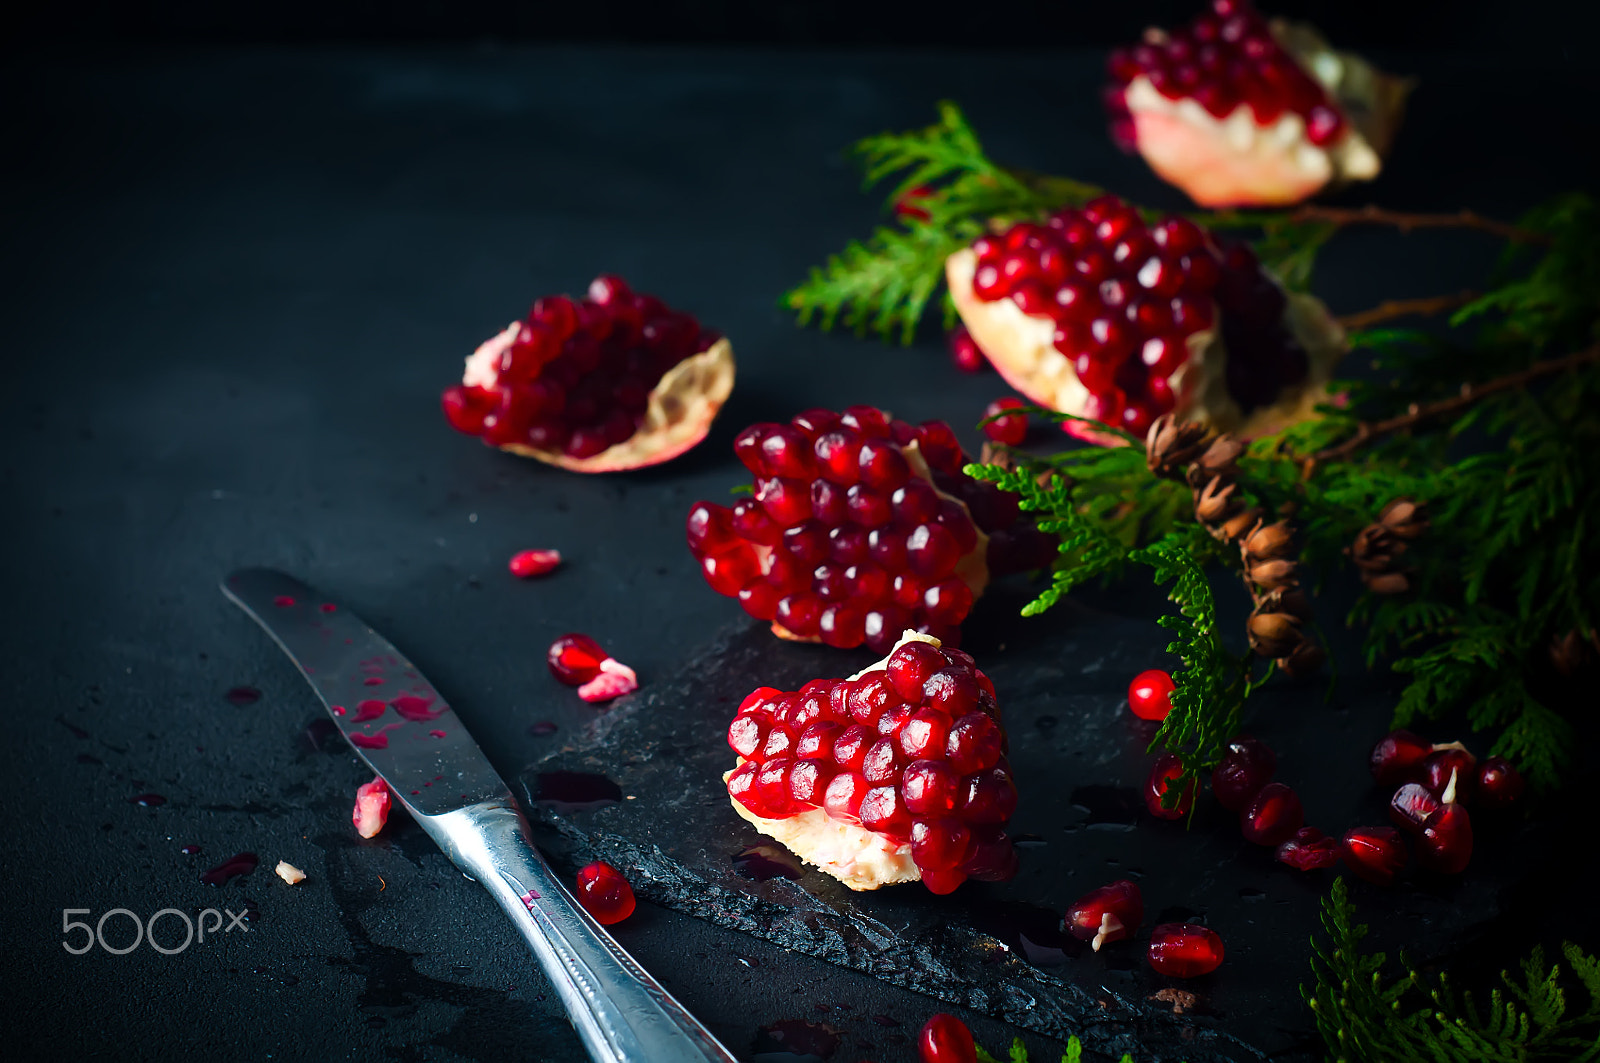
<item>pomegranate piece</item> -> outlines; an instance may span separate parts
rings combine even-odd
[[[1465,802],[1471,799],[1476,778],[1476,758],[1460,746],[1456,748],[1442,748],[1425,758],[1421,766],[1421,782],[1426,788],[1446,802],[1453,801]]]
[[[955,1016],[945,1013],[938,1013],[930,1018],[919,1033],[917,1043],[921,1063],[976,1063],[977,1057],[974,1039],[968,1027]]]
[[[1133,881],[1118,880],[1091,891],[1078,899],[1067,911],[1062,928],[1078,939],[1092,941],[1092,949],[1098,952],[1104,943],[1129,938],[1143,920],[1142,892]]]
[[[1276,859],[1298,870],[1306,871],[1333,866],[1339,859],[1339,844],[1315,827],[1302,827],[1290,838],[1279,845],[1275,853]]]
[[[573,632],[560,637],[552,643],[547,653],[548,667],[557,680],[569,686],[577,686],[580,698],[591,703],[607,701],[638,689],[637,675],[631,668],[615,660],[590,636]]]
[[[736,812],[803,859],[859,891],[919,879],[934,893],[949,893],[969,878],[990,881],[1009,879],[1016,869],[1016,854],[1003,829],[1016,806],[1017,792],[1004,756],[1005,737],[991,683],[968,655],[909,631],[886,659],[847,680],[816,679],[792,693],[763,686],[744,699],[728,729],[728,743],[740,761],[724,778]]]
[[[508,568],[515,577],[526,579],[546,575],[555,569],[561,562],[561,556],[558,550],[531,549],[518,552],[510,559]]]
[[[1115,142],[1142,155],[1155,172],[1205,207],[1288,205],[1303,201],[1327,186],[1375,178],[1399,123],[1409,82],[1381,73],[1355,54],[1335,52],[1312,26],[1265,20],[1247,0],[1213,0],[1211,10],[1196,17],[1189,26],[1169,32],[1150,28],[1136,47],[1115,49],[1107,62],[1111,83],[1104,94]]]
[[[581,300],[560,295],[538,299],[527,317],[481,345],[467,361],[462,384],[446,389],[441,400],[446,418],[459,431],[481,437],[486,444],[579,472],[611,472],[667,462],[701,442],[732,389],[735,369],[731,347],[719,334],[703,329],[693,317],[667,308],[656,297],[633,293],[619,277],[600,276]]]
[[[1293,789],[1283,783],[1271,782],[1261,788],[1241,815],[1241,832],[1247,841],[1263,846],[1274,847],[1286,841],[1302,827],[1304,818],[1302,802]]]
[[[988,404],[983,413],[984,419],[995,418],[983,426],[983,432],[990,440],[1010,446],[1020,446],[1025,440],[1028,433],[1028,420],[1026,414],[1009,414],[1005,411],[1024,408],[1027,404],[1018,398],[1004,397]]]
[[[1487,757],[1479,766],[1474,791],[1476,805],[1486,808],[1504,807],[1516,802],[1525,788],[1523,777],[1506,759],[1498,756]]]
[[[1354,827],[1345,833],[1340,842],[1340,857],[1353,873],[1370,882],[1380,885],[1390,885],[1405,865],[1407,857],[1406,846],[1399,832],[1391,827]]]
[[[1443,874],[1457,874],[1463,871],[1470,860],[1473,846],[1473,834],[1468,812],[1460,803],[1450,802],[1444,804],[1425,821],[1416,844],[1419,862],[1424,867]]]
[[[391,805],[390,791],[381,777],[375,777],[372,781],[358,787],[352,815],[352,821],[359,835],[364,838],[374,838],[386,824]]]
[[[1418,783],[1412,782],[1404,784],[1396,790],[1391,799],[1389,807],[1390,818],[1397,827],[1412,834],[1420,834],[1427,820],[1444,806],[1430,790]]]
[[[1221,937],[1214,931],[1206,927],[1189,924],[1167,923],[1153,928],[1148,949],[1148,956],[1151,967],[1164,976],[1182,978],[1193,978],[1212,972],[1220,965],[1224,957],[1224,947]]]
[[[1397,730],[1385,736],[1374,747],[1370,756],[1370,765],[1373,776],[1380,785],[1385,787],[1420,778],[1422,762],[1433,752],[1433,745],[1418,735],[1406,730]]]
[[[1263,788],[1272,780],[1276,766],[1276,755],[1265,743],[1248,736],[1239,736],[1229,741],[1224,755],[1211,775],[1211,787],[1219,805],[1232,811],[1243,811]]]
[[[1163,807],[1163,798],[1184,773],[1181,757],[1172,753],[1166,753],[1157,758],[1148,777],[1144,793],[1146,807],[1152,815],[1160,819],[1175,820],[1187,815],[1192,807],[1195,791],[1195,782],[1192,778],[1172,808]]]
[[[1157,721],[1164,720],[1171,711],[1170,696],[1175,686],[1170,674],[1162,670],[1153,669],[1139,673],[1130,684],[1128,691],[1128,703],[1133,714],[1141,719]]]
[[[733,449],[755,478],[755,493],[730,508],[703,501],[690,508],[687,541],[708,583],[718,593],[735,598],[755,618],[769,622],[778,637],[850,648],[865,644],[876,653],[887,653],[907,628],[956,643],[960,625],[992,575],[1038,567],[1053,558],[1056,544],[1021,516],[1016,496],[964,475],[966,459],[952,430],[940,421],[911,426],[871,407],[853,406],[840,413],[806,410],[786,424],[759,423],[738,434]]]
[[[949,334],[949,346],[953,363],[964,373],[979,373],[988,365],[986,357],[964,325],[958,325]]]
[[[1173,215],[1149,224],[1132,205],[1106,195],[1078,208],[1066,208],[1041,223],[1020,221],[1003,233],[984,235],[946,260],[946,276],[953,300],[968,330],[1009,385],[1037,405],[1097,421],[1143,438],[1158,418],[1172,411],[1180,421],[1203,420],[1219,430],[1249,435],[1270,433],[1312,415],[1344,345],[1343,330],[1314,297],[1284,291],[1242,243],[1226,247],[1194,222]],[[1121,443],[1124,439],[1068,421],[1062,428],[1092,442]]]
[[[629,917],[636,909],[636,899],[628,881],[615,867],[603,861],[595,861],[580,869],[576,877],[576,898],[585,910],[598,922],[605,925],[617,923]]]

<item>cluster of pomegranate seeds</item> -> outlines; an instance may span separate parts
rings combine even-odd
[[[919,1033],[917,1043],[921,1063],[976,1063],[977,1057],[974,1039],[968,1027],[955,1016],[945,1013],[938,1013],[931,1017]]]
[[[1063,921],[1063,929],[1077,939],[1091,941],[1093,950],[1098,951],[1104,943],[1129,938],[1142,921],[1144,912],[1141,890],[1131,880],[1118,880],[1091,891],[1080,898],[1069,908]]]
[[[1064,209],[1041,224],[1021,221],[1002,233],[982,236],[972,244],[978,259],[972,287],[977,299],[988,302],[1009,298],[1026,314],[1055,320],[1054,346],[1068,361],[1090,396],[1085,415],[1144,437],[1153,420],[1173,409],[1177,400],[1173,375],[1189,362],[1191,339],[1221,326],[1227,353],[1228,389],[1245,413],[1272,400],[1284,386],[1303,380],[1310,368],[1307,355],[1282,320],[1285,299],[1243,244],[1222,252],[1197,224],[1174,215],[1148,225],[1132,206],[1113,196],[1102,196],[1077,209]]]
[[[1330,867],[1339,861],[1339,847],[1337,842],[1315,827],[1301,827],[1287,840],[1278,845],[1275,854],[1277,860],[1298,870],[1305,871]]]
[[[592,457],[632,437],[644,418],[651,392],[667,371],[687,358],[711,347],[721,336],[702,328],[693,316],[669,309],[656,297],[633,293],[621,278],[604,274],[592,283],[585,297],[575,301],[562,295],[539,299],[494,367],[491,379],[449,387],[441,396],[445,415],[454,428],[496,446],[519,445],[580,459]]]
[[[980,528],[989,533],[987,571],[996,574],[1044,565],[1054,556],[1055,544],[1020,516],[1017,497],[964,475],[965,456],[949,425],[934,420],[915,427],[868,406],[851,406],[842,413],[809,409],[785,424],[764,423],[750,426],[735,439],[735,453],[755,477],[754,494],[729,508],[702,500],[687,517],[687,540],[707,582],[720,594],[736,598],[751,617],[774,622],[782,635],[848,648],[864,644],[886,654],[907,628],[953,643],[976,595],[966,577],[981,546]],[[907,460],[913,444],[921,461]]]
[[[508,564],[509,569],[514,576],[524,579],[538,577],[548,574],[558,567],[562,559],[558,550],[531,549],[521,551],[513,555]]]
[[[1389,802],[1390,819],[1412,839],[1421,866],[1440,873],[1455,874],[1465,869],[1473,850],[1473,832],[1466,805],[1473,804],[1483,808],[1503,808],[1517,801],[1526,786],[1518,770],[1502,757],[1494,756],[1479,761],[1460,742],[1434,744],[1409,731],[1399,730],[1386,735],[1374,747],[1370,759],[1373,774],[1381,785],[1399,784]]]
[[[1185,773],[1181,757],[1173,753],[1166,753],[1157,758],[1147,780],[1144,793],[1145,803],[1150,814],[1160,819],[1175,820],[1186,816],[1192,807],[1195,794],[1195,781],[1192,777],[1172,808],[1163,807],[1164,798],[1168,792]]]
[[[1339,853],[1341,860],[1353,873],[1370,882],[1384,886],[1391,885],[1407,862],[1407,848],[1399,832],[1391,827],[1352,827],[1341,839]]]
[[[1133,714],[1142,719],[1156,721],[1164,720],[1171,712],[1170,695],[1176,687],[1170,674],[1162,670],[1152,669],[1140,673],[1131,682],[1128,691],[1128,703]]]
[[[626,878],[613,866],[603,861],[595,861],[580,869],[576,877],[576,898],[585,910],[600,924],[610,925],[628,918],[636,908],[635,896]]]
[[[955,326],[949,336],[949,344],[952,360],[959,370],[968,373],[976,373],[982,371],[989,363],[983,352],[964,324]]]
[[[1004,754],[1006,743],[991,682],[964,651],[912,640],[893,651],[885,665],[852,680],[815,679],[793,693],[762,686],[745,699],[728,731],[728,744],[743,761],[727,780],[729,794],[757,817],[778,820],[821,808],[830,816],[907,845],[926,885],[936,893],[948,893],[966,879],[1004,880],[1015,871],[1016,855],[1002,828],[1013,813],[1018,795]]]
[[[1224,959],[1224,949],[1221,937],[1214,931],[1206,927],[1190,924],[1167,923],[1153,928],[1148,949],[1148,956],[1151,967],[1161,974],[1179,978],[1197,977],[1214,971]]]
[[[1192,98],[1214,118],[1224,119],[1243,103],[1258,126],[1270,126],[1289,113],[1303,120],[1307,140],[1318,146],[1328,146],[1342,135],[1347,121],[1328,94],[1277,41],[1265,20],[1247,0],[1213,0],[1210,11],[1199,15],[1187,26],[1129,48],[1116,48],[1108,58],[1108,71],[1115,85],[1107,98],[1118,143],[1133,141],[1133,131],[1117,123],[1132,124],[1121,95],[1133,80],[1143,76],[1158,93],[1170,100]]]
[[[607,701],[638,689],[637,674],[629,667],[615,660],[590,636],[572,632],[553,641],[547,652],[547,662],[553,676],[565,685],[577,686],[580,698],[591,703]]]
[[[352,821],[359,835],[364,838],[374,838],[386,824],[391,805],[391,796],[388,786],[380,776],[358,787],[352,815]]]
[[[984,419],[995,418],[983,426],[983,432],[990,440],[1010,446],[1020,446],[1026,439],[1028,432],[1028,419],[1026,414],[1009,414],[1005,411],[1025,408],[1027,404],[1020,399],[1008,397],[993,401],[983,410]]]

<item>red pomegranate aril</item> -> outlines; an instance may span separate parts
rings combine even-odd
[[[1062,927],[1075,938],[1091,941],[1093,950],[1098,951],[1104,943],[1129,938],[1140,924],[1144,914],[1141,890],[1131,880],[1117,880],[1105,886],[1099,887],[1082,896],[1067,910]]]
[[[1485,808],[1505,807],[1514,803],[1519,799],[1525,787],[1523,777],[1504,757],[1490,756],[1479,764],[1474,791],[1474,801],[1477,806]]]
[[[1340,857],[1355,875],[1378,885],[1390,886],[1405,865],[1407,857],[1405,842],[1398,831],[1391,827],[1355,827],[1345,833],[1340,844]]]
[[[947,662],[943,653],[929,644],[922,642],[909,642],[894,651],[889,658],[886,668],[887,678],[894,691],[903,701],[921,701],[924,685],[933,673],[945,667]]]
[[[881,785],[869,789],[864,796],[858,812],[862,826],[870,830],[909,841],[911,817],[906,809],[898,788],[892,785]]]
[[[1184,770],[1181,758],[1175,754],[1167,753],[1157,758],[1148,777],[1144,792],[1145,803],[1151,815],[1161,819],[1176,820],[1188,814],[1192,806],[1195,790],[1195,781],[1192,777],[1172,808],[1163,807],[1163,798],[1183,775]]]
[[[761,504],[771,519],[781,526],[790,527],[811,516],[810,507],[810,485],[806,481],[773,477],[757,480],[755,488],[755,497]]]
[[[1128,691],[1128,703],[1133,714],[1141,719],[1159,721],[1165,719],[1171,710],[1169,696],[1176,687],[1169,673],[1161,670],[1152,669],[1141,673],[1131,682]]]
[[[701,558],[700,564],[702,575],[715,591],[728,596],[737,596],[741,590],[760,575],[758,560],[748,548],[742,551],[733,552]]]
[[[869,786],[859,772],[845,771],[836,775],[830,780],[824,793],[822,805],[830,816],[846,821],[859,821],[860,806]]]
[[[1229,741],[1223,756],[1211,777],[1211,787],[1219,805],[1232,811],[1242,811],[1272,779],[1276,769],[1276,756],[1270,748],[1260,741],[1248,736],[1239,736]]]
[[[1000,727],[990,715],[981,711],[966,714],[957,719],[950,729],[946,743],[945,755],[953,770],[964,776],[993,767],[1003,753],[1004,737]]]
[[[1306,871],[1334,866],[1339,860],[1339,847],[1337,842],[1315,827],[1301,827],[1293,836],[1278,845],[1275,855],[1277,860],[1302,871]]]
[[[958,798],[957,814],[970,823],[1002,824],[1008,821],[1015,809],[1018,794],[1009,770],[1003,759],[995,767],[966,776],[962,781],[964,788]]]
[[[1420,778],[1422,761],[1432,753],[1433,745],[1411,731],[1397,730],[1385,736],[1374,747],[1370,756],[1370,765],[1373,776],[1380,785],[1385,787]]]
[[[977,1057],[973,1036],[967,1026],[954,1016],[946,1013],[939,1013],[930,1018],[919,1033],[917,1043],[921,1063],[976,1063]]]
[[[1473,788],[1476,778],[1476,758],[1464,749],[1443,749],[1430,754],[1421,764],[1421,782],[1426,788],[1446,801],[1469,802],[1473,796]],[[1454,788],[1450,796],[1445,796],[1453,784]]]
[[[580,869],[576,877],[576,898],[585,910],[599,923],[609,925],[627,919],[636,909],[636,900],[630,885],[622,874],[613,866],[603,861],[595,861]]]
[[[933,760],[917,759],[907,764],[902,774],[901,792],[907,811],[918,816],[947,814],[955,809],[958,784],[957,776],[947,765]]]
[[[766,738],[766,730],[761,721],[753,716],[740,715],[730,724],[728,732],[728,744],[738,756],[747,760],[758,759]]]
[[[1273,848],[1286,840],[1303,826],[1304,816],[1302,802],[1293,789],[1282,783],[1272,782],[1262,787],[1241,815],[1241,832],[1248,842]]]
[[[783,528],[769,516],[763,504],[752,498],[746,498],[737,502],[733,508],[731,526],[734,533],[745,540],[767,546],[777,546],[782,540]]]
[[[1437,796],[1419,783],[1405,783],[1396,790],[1389,803],[1390,820],[1399,828],[1413,834],[1420,834],[1426,821],[1443,807]]]
[[[498,397],[488,389],[458,385],[446,389],[441,395],[441,404],[447,420],[454,429],[469,435],[478,435],[483,431],[485,419],[498,405]]]
[[[1444,874],[1460,874],[1469,863],[1473,846],[1473,834],[1468,812],[1460,803],[1452,802],[1443,805],[1427,819],[1416,842],[1419,863],[1427,869]]]
[[[914,711],[898,733],[898,744],[901,752],[909,761],[943,754],[948,738],[951,721],[949,715],[936,708],[926,707]],[[913,811],[923,811],[914,807]]]
[[[966,856],[970,838],[970,830],[958,819],[947,815],[917,816],[911,828],[912,859],[922,871],[950,871],[962,863]],[[906,806],[917,813],[908,797]]]
[[[1221,937],[1213,930],[1199,925],[1168,923],[1152,928],[1148,957],[1151,967],[1162,975],[1179,978],[1190,978],[1202,976],[1216,970],[1224,959],[1224,947]]]
[[[952,359],[959,370],[968,373],[981,372],[988,363],[981,350],[964,325],[956,327],[951,333],[949,341]]]
[[[540,577],[553,571],[561,563],[561,555],[557,550],[531,549],[518,552],[513,555],[508,564],[508,568],[514,576],[524,579]]]
[[[577,632],[558,637],[547,650],[547,662],[551,672],[561,682],[570,686],[578,686],[590,682],[599,675],[602,663],[611,656],[591,637]]]
[[[703,501],[695,504],[690,510],[686,524],[688,541],[692,552],[699,556],[720,553],[740,545],[740,540],[732,527],[732,512],[725,507]]]
[[[983,412],[984,418],[995,418],[982,427],[985,434],[990,440],[1011,446],[1019,446],[1025,441],[1028,430],[1028,421],[1025,414],[1007,414],[1006,411],[1024,408],[1026,404],[1021,399],[1006,397],[990,403]]]
[[[797,637],[806,638],[816,635],[819,629],[822,607],[820,600],[808,594],[791,594],[779,600],[775,621]]]
[[[814,759],[797,759],[790,768],[787,777],[790,797],[798,805],[804,807],[816,807],[822,804],[826,788],[833,775],[822,762]]]

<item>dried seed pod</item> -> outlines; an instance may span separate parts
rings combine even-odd
[[[988,440],[982,443],[978,460],[980,464],[994,465],[1004,469],[1012,469],[1015,464],[1012,450],[1008,447],[996,445]]]
[[[1274,658],[1286,658],[1293,654],[1305,640],[1298,618],[1286,613],[1261,612],[1257,610],[1247,619],[1247,632],[1252,649],[1263,657]]]
[[[1163,478],[1178,480],[1184,479],[1184,469],[1206,449],[1208,432],[1203,424],[1196,422],[1179,424],[1170,412],[1155,420],[1148,431],[1146,441],[1147,465],[1151,472]]]
[[[1290,654],[1275,661],[1276,665],[1288,675],[1297,678],[1312,674],[1318,670],[1326,661],[1327,655],[1322,646],[1313,639],[1303,636],[1299,646]]]
[[[1280,521],[1273,524],[1257,527],[1244,537],[1241,544],[1246,556],[1262,560],[1284,558],[1292,556],[1293,532],[1287,521]]]
[[[1258,609],[1264,612],[1278,612],[1285,613],[1308,622],[1313,616],[1310,600],[1304,592],[1298,589],[1285,588],[1271,591],[1261,596],[1258,602]]]
[[[1245,565],[1245,574],[1247,579],[1261,589],[1270,591],[1284,589],[1297,586],[1297,565],[1293,560],[1281,559],[1258,561],[1246,556]]]
[[[1388,572],[1368,576],[1364,574],[1366,588],[1377,595],[1392,595],[1406,593],[1411,587],[1410,580],[1406,574],[1399,572]]]
[[[1217,527],[1210,529],[1213,537],[1226,542],[1235,541],[1261,520],[1262,515],[1259,509],[1251,507],[1230,518]]]
[[[1388,503],[1380,513],[1377,522],[1395,535],[1405,539],[1416,539],[1425,533],[1430,526],[1425,514],[1423,505],[1408,497],[1403,496]]]
[[[1195,503],[1196,518],[1202,523],[1209,525],[1223,521],[1236,512],[1241,504],[1234,494],[1237,486],[1218,475],[1210,478],[1196,496]]]
[[[1236,463],[1246,448],[1245,443],[1232,435],[1223,434],[1213,439],[1202,454],[1195,461],[1191,469],[1198,469],[1203,480],[1215,475],[1222,475],[1229,479],[1237,475],[1238,471]]]

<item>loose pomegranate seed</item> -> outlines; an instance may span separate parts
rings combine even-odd
[[[927,199],[933,194],[932,189],[924,185],[919,185],[908,190],[894,202],[893,209],[897,217],[909,218],[921,221],[928,221],[930,217],[929,213],[917,204],[919,200]]]
[[[1146,805],[1151,814],[1161,819],[1174,820],[1187,815],[1192,806],[1196,785],[1192,777],[1172,809],[1163,807],[1163,798],[1168,791],[1184,773],[1182,761],[1178,754],[1166,753],[1157,758],[1148,778],[1144,796]]]
[[[1523,777],[1507,760],[1498,756],[1487,757],[1479,766],[1475,789],[1475,801],[1478,806],[1489,808],[1504,807],[1514,803],[1521,795],[1525,786]]]
[[[1290,838],[1279,845],[1276,851],[1276,859],[1296,869],[1304,871],[1333,866],[1339,860],[1339,848],[1337,843],[1315,827],[1302,827]]]
[[[1129,938],[1143,920],[1142,894],[1137,885],[1130,880],[1118,880],[1091,891],[1080,898],[1068,909],[1064,921],[1064,929],[1078,939],[1092,941],[1092,950],[1099,951],[1103,943]]]
[[[917,1044],[921,1063],[976,1063],[976,1050],[973,1037],[968,1027],[955,1016],[945,1013],[939,1013],[930,1018],[919,1033]]]
[[[983,412],[984,419],[995,418],[983,427],[984,434],[993,441],[1011,446],[1019,446],[1025,441],[1028,431],[1028,421],[1025,414],[1006,414],[1005,411],[1024,408],[1026,404],[1021,399],[1006,397],[990,403]]]
[[[1405,865],[1407,856],[1406,846],[1399,832],[1392,827],[1354,827],[1344,834],[1340,846],[1340,857],[1354,874],[1378,885],[1390,885]]]
[[[1473,789],[1477,775],[1476,760],[1471,753],[1462,748],[1445,748],[1431,754],[1422,762],[1422,784],[1445,801],[1453,800],[1465,803],[1473,798]],[[1454,782],[1454,791],[1451,797],[1443,796]]]
[[[613,866],[603,861],[595,861],[580,869],[576,878],[576,898],[586,911],[599,923],[609,925],[625,920],[634,912],[636,905],[635,895],[625,877]]]
[[[1241,832],[1247,841],[1260,845],[1274,847],[1286,841],[1303,826],[1304,816],[1302,804],[1297,794],[1285,784],[1273,782],[1262,787],[1241,815]]]
[[[1426,820],[1416,843],[1419,863],[1430,870],[1446,874],[1457,874],[1464,870],[1470,860],[1473,846],[1473,834],[1467,810],[1459,803],[1449,802],[1444,804]]]
[[[964,325],[958,325],[950,334],[949,342],[952,360],[960,371],[968,373],[980,372],[989,364],[983,353]]]
[[[1264,743],[1249,736],[1239,736],[1229,741],[1223,756],[1211,777],[1211,786],[1218,803],[1223,807],[1232,811],[1243,811],[1263,788],[1272,780],[1276,766],[1276,754]]]
[[[1398,828],[1413,834],[1420,834],[1427,820],[1443,807],[1438,797],[1419,783],[1406,783],[1397,789],[1391,799],[1389,807],[1390,818]]]
[[[1176,687],[1169,673],[1153,669],[1139,673],[1130,684],[1128,691],[1128,704],[1134,715],[1142,719],[1158,721],[1164,720],[1171,711],[1170,694]]]
[[[553,642],[547,652],[547,663],[555,678],[566,685],[577,686],[580,698],[591,703],[608,701],[637,689],[637,676],[632,669],[614,659],[592,638],[586,635],[574,633],[562,636]]]
[[[532,578],[545,575],[552,571],[560,564],[561,556],[557,550],[531,549],[518,552],[510,559],[508,567],[513,575],[519,578]]]
[[[1403,730],[1397,730],[1387,735],[1374,746],[1370,758],[1371,771],[1378,784],[1385,787],[1420,778],[1422,761],[1433,752],[1433,745],[1414,733]]]
[[[1206,927],[1189,924],[1168,923],[1153,927],[1148,952],[1150,965],[1159,973],[1170,977],[1191,978],[1210,973],[1220,965],[1224,957],[1223,941],[1216,932]]]
[[[385,825],[390,811],[391,797],[388,786],[380,776],[358,787],[352,815],[352,821],[359,835],[369,839],[377,835]]]

